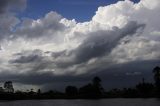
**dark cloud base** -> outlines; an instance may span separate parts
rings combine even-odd
[[[147,80],[145,81],[152,82],[153,80],[153,76],[152,71],[155,66],[159,65],[160,61],[159,60],[155,60],[149,61],[145,60],[147,61],[136,61],[124,64],[122,64],[116,65],[116,68],[113,64],[113,66],[103,70],[93,70],[98,72],[95,72],[97,73],[78,75],[80,76],[67,75],[57,76],[51,75],[51,73],[47,73],[43,74],[32,73],[27,75],[15,75],[17,74],[11,75],[6,73],[1,74],[0,79],[3,83],[3,81],[11,80],[15,83],[28,84],[34,85],[38,85],[42,86],[43,89],[59,89],[63,90],[66,85],[73,85],[80,86],[84,84],[89,82],[93,77],[98,75],[102,80],[102,81],[104,88],[109,89],[116,87],[120,87],[120,88],[124,87],[128,87],[133,86],[143,79],[144,78]]]

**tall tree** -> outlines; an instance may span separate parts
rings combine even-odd
[[[96,76],[97,77],[94,77],[92,81],[93,83],[93,85],[97,86],[101,86],[100,82],[101,84],[101,79],[100,78]]]
[[[14,91],[14,90],[13,86],[12,81],[8,81],[4,83],[4,87],[6,92],[11,93],[15,92]]]
[[[98,94],[102,94],[103,90],[101,83],[101,79],[97,76],[93,78],[92,82],[93,84],[92,83],[93,89],[95,94],[100,95]]]

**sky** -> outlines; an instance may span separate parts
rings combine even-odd
[[[130,87],[135,85],[144,77],[147,81],[152,82],[153,78],[152,71],[155,66],[160,65],[160,26],[159,22],[160,12],[160,0],[120,0],[122,1],[114,0],[39,0],[0,0],[0,76],[1,85],[4,81],[12,80],[16,89],[27,89],[31,88],[52,89],[62,89],[67,85],[74,85],[79,86],[88,83],[93,77],[98,75],[102,79],[104,88],[108,89],[116,87]]]
[[[89,21],[95,13],[95,12],[99,6],[103,6],[108,5],[112,3],[115,3],[119,0],[28,0],[27,3],[28,5],[24,12],[18,15],[21,17],[27,17],[36,19],[41,17],[45,15],[47,13],[51,11],[55,11],[63,16],[68,19],[74,19],[78,21],[79,22]],[[138,2],[140,0],[133,0],[134,2]]]

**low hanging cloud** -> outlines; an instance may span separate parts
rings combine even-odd
[[[25,18],[21,21],[13,15],[9,14],[8,18],[5,18],[6,12],[8,11],[7,6],[9,1],[7,0],[0,9],[1,13],[5,17],[0,19],[0,37],[1,43],[0,56],[1,54],[0,63],[0,73],[8,76],[5,78],[19,78],[15,80],[18,82],[25,77],[25,83],[29,83],[32,81],[26,79],[33,79],[37,76],[36,78],[41,81],[44,82],[48,80],[48,78],[52,79],[52,77],[58,78],[63,76],[76,77],[85,75],[89,75],[93,73],[100,73],[105,71],[105,73],[110,73],[110,69],[114,66],[114,67],[118,66],[131,63],[137,65],[134,63],[140,61],[143,63],[147,61],[147,63],[154,63],[151,66],[158,63],[160,58],[160,38],[159,34],[160,30],[159,18],[160,14],[159,0],[154,0],[154,2],[150,0],[142,0],[138,3],[134,3],[130,0],[120,1],[116,3],[107,6],[99,7],[95,14],[90,21],[86,22],[79,23],[74,20],[69,20],[57,13],[52,11],[48,13],[43,17],[39,19],[33,19]],[[18,22],[19,24],[15,29]],[[32,78],[28,76],[33,76]]]

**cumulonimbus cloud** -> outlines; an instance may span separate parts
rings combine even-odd
[[[0,61],[0,73],[9,73],[19,75],[19,76],[24,75],[26,76],[31,74],[40,75],[48,73],[53,76],[66,75],[80,75],[88,73],[92,73],[94,71],[104,70],[112,65],[121,64],[126,64],[130,62],[139,61],[148,61],[159,60],[160,54],[160,39],[159,35],[160,29],[159,19],[160,13],[159,14],[160,8],[157,4],[160,4],[160,0],[155,0],[152,3],[151,0],[142,0],[138,3],[134,3],[129,0],[125,0],[107,6],[99,7],[95,14],[90,21],[86,22],[79,23],[74,20],[69,20],[63,17],[55,12],[49,12],[43,17],[39,19],[28,19],[26,18],[21,21],[15,16],[0,19],[0,30],[1,48],[0,52],[1,56]],[[19,25],[15,27],[16,23],[20,23]]]

